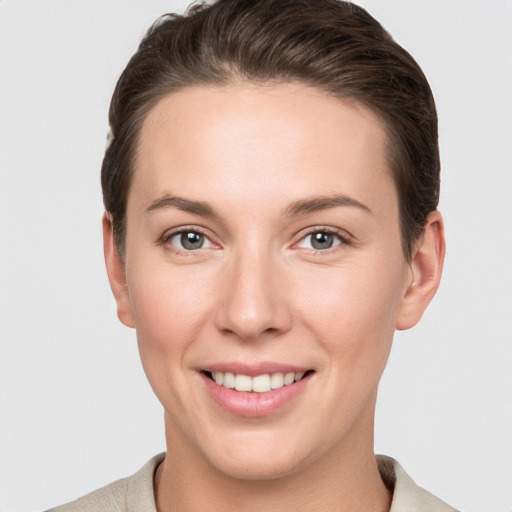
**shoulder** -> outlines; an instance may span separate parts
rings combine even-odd
[[[130,477],[124,478],[97,490],[67,504],[52,509],[47,512],[135,512],[156,512],[153,489],[153,479],[154,473],[158,465],[163,459],[166,454],[161,454],[154,457],[149,461],[136,473]]]
[[[395,459],[378,454],[377,459],[380,474],[387,487],[393,490],[393,497],[390,512],[456,512],[458,511],[424,489],[418,486]]]
[[[129,478],[124,478],[88,494],[74,501],[47,511],[50,512],[77,512],[102,511],[123,512],[127,510],[126,505],[126,491]]]

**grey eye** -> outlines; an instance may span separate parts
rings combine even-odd
[[[317,230],[309,233],[300,240],[298,247],[308,249],[312,249],[318,251],[327,250],[346,242],[346,241],[341,235],[325,230]]]
[[[192,232],[183,232],[180,237],[181,244],[185,249],[190,250],[199,249],[203,246],[204,242],[204,236],[199,233],[190,231]]]
[[[179,249],[187,251],[192,251],[201,249],[212,245],[208,238],[204,235],[202,233],[190,230],[191,231],[184,231],[178,232],[169,238],[169,243]]]
[[[319,231],[321,232],[316,232],[309,235],[311,238],[311,244],[312,248],[319,250],[324,250],[333,247],[336,235],[327,232],[323,232]]]

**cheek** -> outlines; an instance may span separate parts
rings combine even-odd
[[[174,339],[178,340],[187,335],[187,331],[194,328],[194,324],[199,321],[209,300],[208,293],[211,287],[207,285],[206,277],[201,277],[196,270],[188,272],[182,268],[175,269],[170,265],[163,263],[144,264],[135,265],[127,279],[130,295],[130,300],[137,331],[152,331],[157,335],[155,339],[161,336],[170,341]]]
[[[360,371],[364,372],[374,367],[375,371],[382,371],[387,360],[395,329],[395,320],[401,296],[402,282],[404,276],[402,264],[385,263],[382,259],[371,264],[361,261],[359,265],[343,268],[331,269],[323,275],[317,275],[313,287],[308,287],[308,292],[304,289],[298,291],[296,296],[307,297],[302,303],[302,318],[309,330],[313,331],[337,369],[341,370],[347,375]]]
[[[185,368],[188,348],[197,338],[207,316],[211,300],[208,292],[210,288],[200,276],[192,276],[182,269],[173,272],[171,266],[153,264],[155,265],[139,265],[129,274],[128,283],[133,315],[142,362],[151,383],[155,388],[155,380],[173,380],[179,372],[168,372],[169,368]]]

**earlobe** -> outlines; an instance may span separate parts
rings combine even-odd
[[[396,321],[396,329],[401,330],[409,329],[419,322],[425,310],[437,291],[441,277],[445,254],[445,243],[443,219],[438,211],[429,213],[423,234],[418,240],[415,245],[410,263],[410,274],[404,289]]]
[[[106,268],[110,284],[117,306],[117,314],[120,321],[125,325],[129,327],[135,327],[132,313],[129,293],[126,282],[126,278],[125,267],[116,244],[113,230],[111,214],[105,212],[102,220],[104,253]]]

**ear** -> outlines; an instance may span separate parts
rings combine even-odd
[[[129,327],[135,327],[132,313],[129,293],[126,281],[125,267],[117,247],[114,235],[111,215],[105,211],[102,221],[104,254],[107,272],[111,288],[117,304],[117,314],[120,321],[125,325]]]
[[[408,281],[405,286],[396,321],[396,329],[401,330],[409,329],[418,323],[428,305],[434,296],[439,286],[442,272],[446,248],[445,243],[443,219],[438,210],[429,214],[423,234],[415,244],[410,264],[410,269]]]

